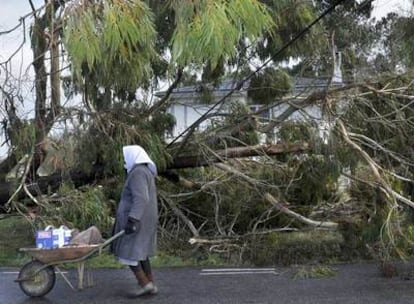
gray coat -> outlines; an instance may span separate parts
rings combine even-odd
[[[138,164],[133,167],[129,173],[123,187],[120,202],[118,208],[114,230],[114,234],[124,229],[127,222],[128,217],[134,218],[140,221],[140,228],[138,232],[123,236],[113,242],[112,247],[114,255],[120,258],[136,261],[146,260],[148,258],[155,255],[156,249],[156,244],[158,217],[158,212],[156,192],[155,179],[153,174],[148,168],[146,164]]]

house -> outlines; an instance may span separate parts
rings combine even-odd
[[[240,90],[234,90],[237,85],[237,81],[225,80],[216,86],[212,85],[208,85],[207,87],[191,85],[193,86],[185,86],[174,89],[170,95],[170,105],[167,111],[173,115],[176,119],[176,124],[172,134],[168,135],[169,139],[173,139],[183,132],[212,107],[216,103],[231,92],[233,93],[226,98],[225,102],[216,109],[222,113],[227,113],[229,105],[235,102],[240,103],[249,103],[250,101],[247,95],[247,89],[248,83],[245,83]],[[205,121],[198,127],[204,129],[209,125],[210,121]],[[155,96],[161,98],[165,95],[165,91],[156,92]]]
[[[176,119],[176,125],[172,133],[167,136],[167,140],[172,140],[178,136],[188,128],[211,108],[215,104],[231,92],[233,93],[226,98],[225,102],[221,104],[219,108],[214,108],[221,113],[226,113],[228,110],[228,106],[235,102],[243,103],[248,105],[252,113],[257,112],[262,109],[263,105],[254,103],[248,95],[249,82],[244,82],[242,88],[235,90],[239,82],[228,79],[216,85],[208,85],[204,86],[200,85],[185,86],[174,89],[170,95],[170,105],[167,111],[173,115]],[[317,77],[313,78],[299,77],[295,78],[293,87],[290,97],[296,100],[300,100],[305,98],[315,91],[324,91],[328,86],[335,87],[344,85],[342,77],[341,66],[341,53],[337,52],[334,59],[334,72],[332,77]],[[289,116],[289,120],[301,120],[311,118],[318,120],[322,129],[326,128],[323,119],[321,109],[317,106],[310,106],[300,110],[296,111]],[[260,111],[259,119],[263,121],[268,121],[277,117],[287,109],[289,105],[285,103],[284,104],[268,109]],[[207,120],[202,123],[198,128],[203,129],[207,127],[211,121]],[[166,91],[159,91],[154,96],[161,98],[165,96]]]

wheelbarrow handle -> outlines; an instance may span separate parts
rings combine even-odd
[[[108,239],[103,243],[102,243],[100,247],[103,248],[110,244],[112,242],[120,237],[125,234],[125,231],[123,230],[121,230],[110,238]]]

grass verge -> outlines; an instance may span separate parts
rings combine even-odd
[[[27,220],[20,216],[4,216],[0,218],[0,267],[20,267],[32,259],[29,255],[19,252],[19,248],[26,247],[35,247],[35,230]],[[202,258],[198,258],[189,256],[185,257],[170,254],[164,251],[160,250],[157,256],[151,259],[153,267],[172,267],[195,266],[203,266],[207,265],[214,266],[221,266],[226,264],[218,255],[210,254]],[[86,261],[89,268],[123,268],[124,266],[118,262],[114,256],[110,254],[108,248],[105,248],[101,254],[97,254]],[[65,269],[75,268],[77,263],[66,263],[61,267]]]
[[[31,259],[26,254],[19,252],[19,248],[24,247],[31,247],[35,244],[34,229],[30,223],[27,220],[20,216],[4,216],[0,218],[0,266],[4,267],[7,266],[20,266]]]

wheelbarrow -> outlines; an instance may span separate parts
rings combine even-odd
[[[83,289],[84,281],[84,277],[85,261],[94,256],[101,253],[104,248],[112,242],[124,234],[124,229],[101,244],[93,245],[69,245],[54,249],[26,248],[20,248],[20,252],[24,252],[32,257],[32,260],[23,266],[20,270],[18,277],[14,282],[18,282],[20,287],[25,294],[32,297],[40,297],[45,295],[51,291],[55,284],[56,276],[56,271],[60,274],[71,288],[75,289],[58,266],[59,264],[72,263],[77,263],[78,273],[78,289]]]

